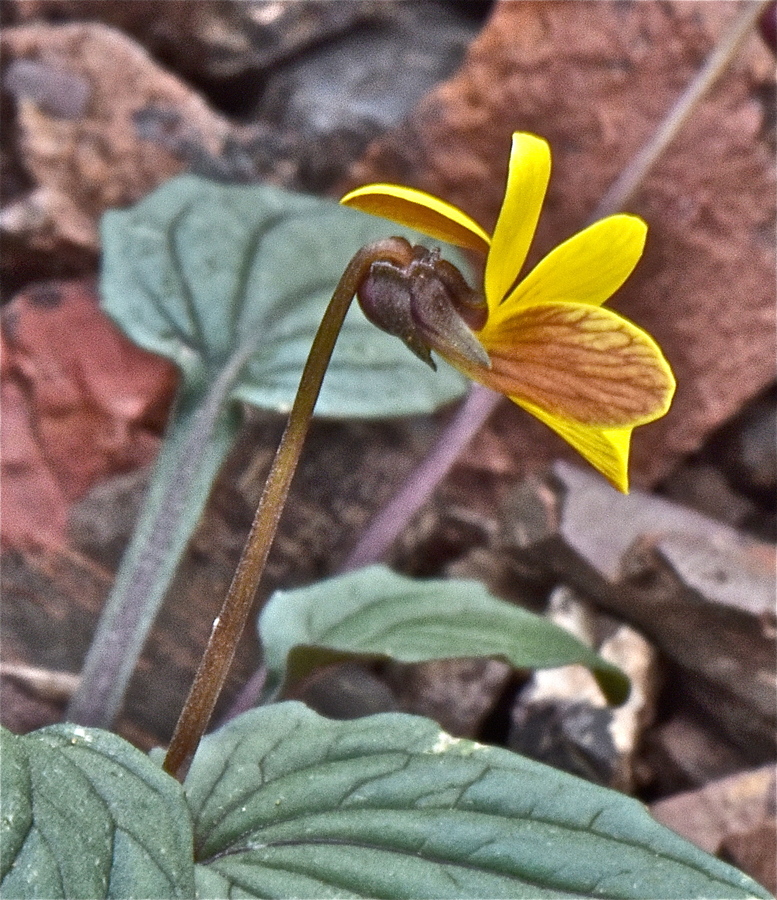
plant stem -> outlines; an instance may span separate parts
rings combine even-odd
[[[475,383],[454,419],[440,434],[424,461],[410,475],[398,494],[374,516],[339,571],[347,571],[379,561],[438,486],[502,399],[501,395]],[[758,15],[771,0],[750,0],[647,142],[627,165],[597,206],[590,220],[595,221],[621,210],[640,186],[653,165],[664,151],[700,100],[731,62]],[[261,669],[247,683],[236,703],[224,717],[228,720],[256,703],[265,679]]]
[[[143,510],[103,610],[82,670],[80,683],[70,702],[66,715],[67,720],[83,725],[109,728],[121,706],[128,684],[154,620],[208,497],[214,478],[233,442],[239,426],[240,412],[236,405],[225,406],[226,379],[217,379],[203,405],[200,396],[183,390],[177,398],[155,467]]]
[[[339,569],[344,572],[363,567],[379,558],[398,536],[414,513],[426,502],[437,486],[445,477],[477,431],[481,428],[502,396],[482,386],[473,386],[445,431],[436,442],[432,451],[410,475],[400,490],[376,515],[370,523],[367,533]]]
[[[196,749],[210,719],[247,620],[297,465],[326,370],[345,316],[360,284],[375,261],[382,260],[403,264],[406,260],[402,243],[390,238],[362,247],[350,261],[334,292],[315,337],[301,379],[289,419],[271,468],[240,560],[220,613],[214,621],[210,637],[173,735],[164,763],[164,770],[176,777],[181,777]]]

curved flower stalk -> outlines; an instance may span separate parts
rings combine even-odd
[[[560,435],[621,491],[628,491],[628,458],[632,430],[667,413],[675,388],[674,376],[658,345],[643,329],[602,305],[624,283],[642,254],[648,226],[638,217],[622,214],[610,216],[588,227],[552,250],[522,281],[518,279],[532,241],[549,180],[551,162],[548,142],[532,134],[514,133],[504,200],[492,236],[457,207],[419,190],[392,184],[373,184],[356,189],[342,198],[341,203],[413,228],[432,237],[486,254],[482,310],[471,295],[475,293],[457,284],[435,252],[411,251],[406,268],[388,277],[387,269],[374,271],[358,296],[369,317],[386,328],[376,307],[392,292],[403,294],[406,309],[392,329],[422,358],[429,360],[428,347],[436,351],[471,378],[509,397]],[[441,291],[458,314],[453,342],[446,337],[450,315],[425,314],[424,309],[442,309]],[[437,272],[438,290],[417,285],[433,283],[430,273]],[[462,334],[462,327],[478,347]]]

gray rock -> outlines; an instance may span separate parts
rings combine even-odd
[[[516,526],[506,523],[506,535],[513,534],[515,553],[541,567],[642,632],[677,665],[683,680],[673,688],[688,691],[727,737],[747,753],[752,765],[773,758],[777,691],[775,672],[775,547],[746,537],[726,526],[661,499],[636,492],[621,496],[597,476],[560,462],[553,468],[558,500],[555,509],[549,509],[546,534],[533,541]]]
[[[372,138],[401,122],[416,104],[432,87],[452,74],[462,60],[467,45],[478,32],[481,23],[464,4],[425,2],[378,3],[382,14],[360,22],[272,72],[266,80],[263,95],[251,117],[278,129],[295,145],[298,169],[296,184],[310,190],[324,190],[342,176]],[[330,5],[336,8],[359,6],[338,2]],[[483,5],[466,4],[476,10]]]
[[[701,710],[684,708],[688,704],[680,704],[680,710],[647,732],[644,746],[641,750],[639,764],[641,786],[652,796],[665,796],[687,791],[732,775],[749,768],[748,754],[721,735],[714,720]],[[667,679],[668,686],[672,686],[674,671],[669,671]]]
[[[520,693],[512,713],[512,725],[508,740],[509,746],[518,752],[599,783],[630,793],[636,786],[637,751],[645,729],[654,719],[659,683],[658,655],[652,646],[634,630],[597,611],[567,588],[555,589],[551,597],[548,612],[551,619],[597,650],[603,658],[619,666],[630,677],[632,688],[628,700],[618,708],[609,708],[591,673],[582,666],[567,666],[535,672],[529,683]]]
[[[730,432],[724,436],[722,450],[726,468],[733,482],[742,490],[751,495],[769,497],[773,509],[777,487],[777,396],[773,390],[750,404],[737,419]]]

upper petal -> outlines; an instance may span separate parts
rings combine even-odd
[[[623,283],[632,271],[642,254],[648,229],[643,220],[635,216],[620,214],[600,220],[567,240],[552,251],[526,276],[500,307],[498,316],[503,318],[519,307],[543,302],[566,301],[599,305],[606,301]]]
[[[616,488],[623,493],[628,493],[628,462],[632,427],[608,429],[593,427],[556,417],[539,408],[518,398],[510,397],[517,403],[553,430],[576,450]]]
[[[419,190],[395,184],[370,184],[356,189],[348,193],[340,200],[341,204],[405,225],[431,237],[462,247],[483,252],[488,252],[490,238],[483,228],[458,208],[438,198]]]
[[[550,176],[551,158],[549,146],[546,141],[534,135],[516,132],[513,136],[505,196],[493,235],[485,272],[485,292],[491,311],[499,305],[515,282],[521,270],[533,238]]]
[[[484,384],[507,395],[533,404],[555,417],[601,428],[616,428],[642,424],[663,415],[669,409],[675,386],[674,376],[657,344],[646,332],[613,311],[585,304],[547,303],[522,308],[497,326],[490,322],[477,334],[491,359],[492,368],[476,376]]]

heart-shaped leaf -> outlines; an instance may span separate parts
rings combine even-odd
[[[2,820],[0,824],[0,895],[4,898],[169,898],[194,896],[191,820],[180,785],[129,743],[108,732],[60,724],[20,737],[1,729]]]
[[[466,580],[414,580],[397,574],[383,566],[373,566],[296,590],[275,592],[261,613],[259,622],[270,686],[289,685],[308,674],[314,667],[355,656],[392,659],[409,663],[456,657],[491,657],[501,659],[518,668],[547,668],[579,663],[591,669],[609,702],[623,703],[629,694],[629,681],[621,671],[550,620],[492,596],[479,582]]]
[[[224,185],[186,174],[169,181],[132,208],[107,212],[102,220],[103,266],[101,281],[104,309],[136,343],[177,363],[188,385],[209,385],[229,364],[235,368],[230,396],[263,408],[289,410],[315,331],[344,268],[360,246],[395,233],[421,240],[412,232],[318,198],[287,192],[270,185]],[[339,337],[317,407],[318,414],[332,416],[388,416],[427,413],[464,392],[464,378],[443,363],[436,374],[424,366],[397,340],[371,325],[354,304]],[[446,250],[446,255],[465,268],[464,258]]]
[[[372,897],[381,898],[462,897],[722,898],[769,897],[765,891],[740,872],[701,851],[654,821],[639,802],[503,750],[449,737],[431,721],[401,714],[386,714],[345,722],[327,721],[298,703],[284,703],[248,712],[202,742],[184,786],[195,823],[196,880],[200,897]]]

